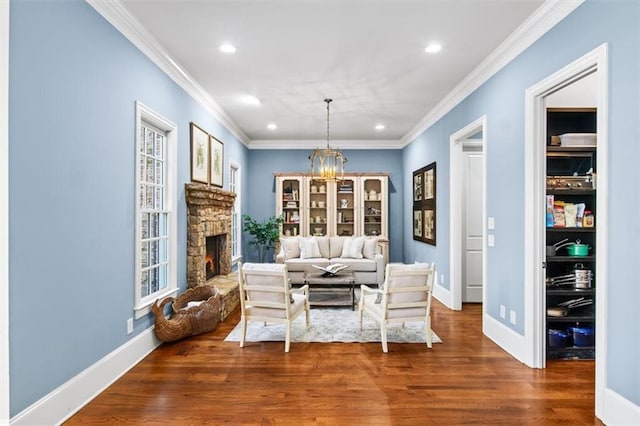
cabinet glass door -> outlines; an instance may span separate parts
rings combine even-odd
[[[301,200],[301,195],[302,183],[301,179],[291,178],[283,178],[281,184],[281,192],[279,192],[279,210],[278,214],[282,214],[284,221],[282,225],[282,234],[286,236],[296,236],[301,234],[302,209]]]
[[[308,187],[307,208],[309,218],[308,219],[308,231],[305,235],[310,235],[321,236],[328,235],[328,197],[327,186],[324,181],[318,180],[308,179],[307,182]]]
[[[341,181],[337,182],[335,200],[334,207],[335,205],[336,235],[341,236],[352,236],[356,234],[356,199],[354,191],[356,183],[354,179],[346,179]]]
[[[362,199],[363,206],[362,210],[363,222],[363,235],[372,236],[376,236],[385,235],[385,231],[384,220],[386,189],[382,179],[378,178],[370,178],[364,177],[362,180]]]

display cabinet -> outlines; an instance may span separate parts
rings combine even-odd
[[[283,214],[285,219],[282,228],[283,235],[319,236],[323,235],[336,236],[379,236],[387,238],[388,175],[375,173],[369,174],[345,174],[344,180],[333,182],[315,180],[307,174],[299,174],[277,173],[276,178],[276,215]]]

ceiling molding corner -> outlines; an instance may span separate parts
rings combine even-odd
[[[401,139],[403,147],[410,143],[439,120],[472,93],[530,46],[543,35],[582,4],[586,0],[547,0],[524,22],[492,52],[430,111],[422,118],[418,124]]]
[[[179,65],[164,48],[125,7],[120,0],[85,0],[92,7],[122,34],[177,84],[182,88],[196,101],[245,145],[249,144],[249,139],[244,133],[224,111],[220,106],[185,69]]]

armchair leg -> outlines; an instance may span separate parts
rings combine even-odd
[[[241,320],[241,334],[240,347],[243,348],[245,343],[246,336],[247,322],[246,318],[242,317]]]
[[[359,303],[359,318],[360,330],[362,330],[363,319],[364,303],[364,299],[361,295],[361,299]]]
[[[425,322],[425,328],[426,344],[428,348],[432,348],[432,337],[431,320],[430,316],[428,316]]]
[[[388,352],[387,335],[387,330],[386,323],[383,319],[383,321],[381,321],[381,340],[383,352],[386,353]]]
[[[285,352],[289,352],[290,347],[291,329],[291,323],[290,320],[287,324],[286,328],[285,345]]]

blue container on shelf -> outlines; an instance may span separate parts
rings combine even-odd
[[[569,346],[570,338],[570,333],[564,330],[552,329],[548,330],[549,343],[549,347],[556,348],[563,348]]]
[[[573,345],[577,347],[585,347],[594,346],[594,331],[592,327],[588,326],[584,327],[570,327],[569,330],[573,337]]]

